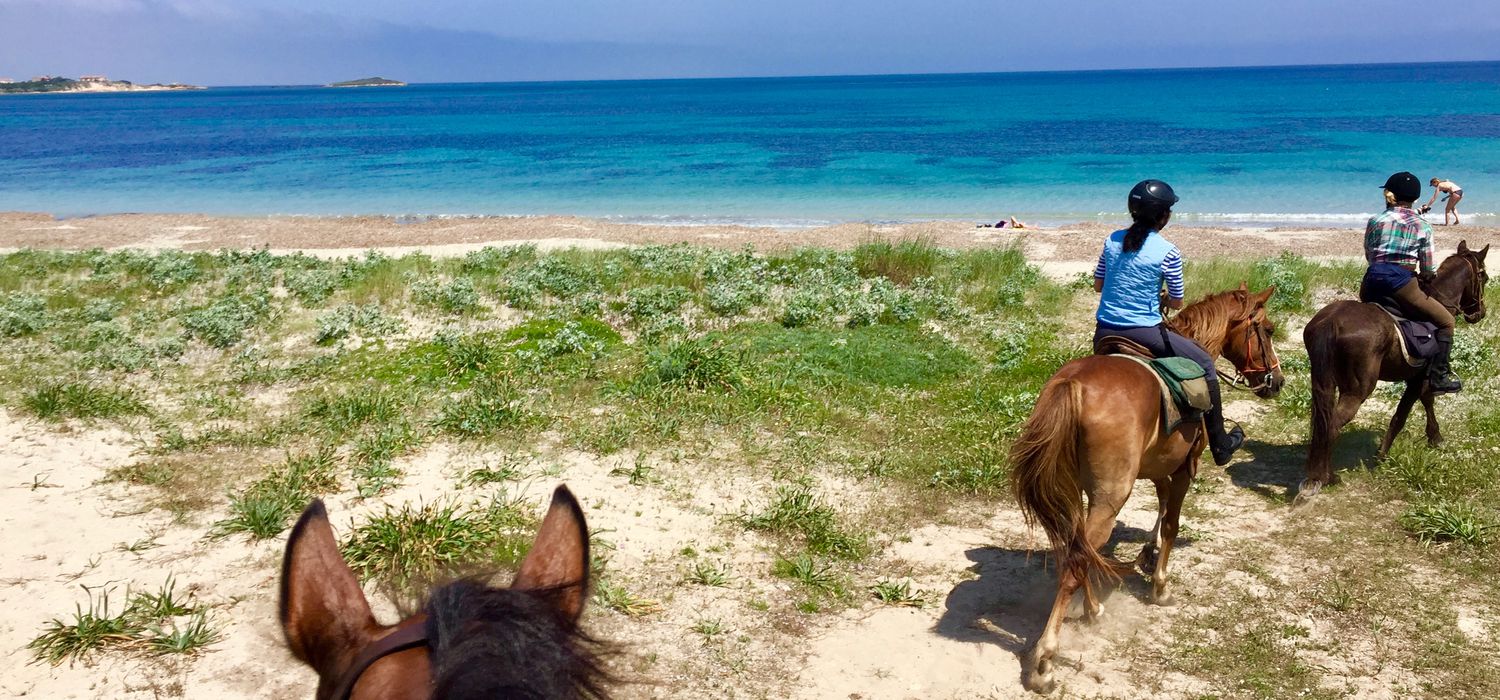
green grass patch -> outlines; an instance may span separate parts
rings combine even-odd
[[[68,418],[89,419],[107,419],[147,414],[149,410],[145,403],[131,390],[78,381],[48,382],[22,395],[21,406],[32,415],[43,420],[56,421]]]
[[[516,566],[530,547],[536,524],[529,503],[495,496],[488,501],[463,504],[446,502],[390,507],[356,527],[341,548],[350,566],[362,580],[374,580],[405,597],[425,591],[428,585],[442,578]]]
[[[286,529],[291,518],[305,508],[312,499],[335,490],[338,485],[335,456],[333,450],[326,448],[318,452],[297,456],[290,456],[269,474],[254,483],[242,493],[230,496],[229,517],[216,523],[212,533],[216,537],[224,537],[236,533],[247,533],[253,540],[273,537]]]
[[[113,650],[135,651],[156,654],[193,654],[218,641],[222,635],[210,622],[207,608],[196,603],[190,595],[177,594],[174,577],[169,576],[157,591],[126,591],[127,603],[123,609],[111,611],[110,601],[111,589],[84,589],[88,597],[88,605],[78,604],[70,621],[55,617],[46,625],[43,632],[27,645],[35,659],[53,665],[87,659],[98,652]]]

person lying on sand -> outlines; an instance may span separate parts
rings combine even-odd
[[[1452,181],[1435,177],[1430,179],[1430,184],[1434,189],[1432,197],[1427,204],[1422,207],[1423,214],[1429,210],[1439,195],[1446,193],[1444,200],[1447,204],[1444,212],[1445,220],[1443,225],[1448,225],[1448,220],[1450,213],[1453,218],[1453,225],[1459,225],[1459,219],[1455,208],[1463,195],[1463,189]]]
[[[1026,223],[1018,220],[1012,215],[1008,220],[1004,220],[991,224],[979,224],[977,228],[1005,228],[1022,229],[1029,228]]]

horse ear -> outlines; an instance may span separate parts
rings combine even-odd
[[[588,594],[590,561],[588,532],[582,508],[566,486],[559,486],[554,492],[550,507],[540,527],[534,544],[522,562],[512,585],[513,589],[547,591],[555,606],[566,618],[575,622],[581,615]]]
[[[293,529],[288,541],[283,564],[280,591],[280,619],[289,646],[294,655],[325,676],[341,672],[340,664],[367,642],[377,625],[357,579],[340,554],[323,502],[315,499],[306,509]]]
[[[1239,286],[1237,291],[1244,292],[1248,292],[1248,286],[1247,281],[1243,280]]]
[[[1481,262],[1485,260],[1487,253],[1490,248],[1491,244],[1487,244],[1484,248],[1474,252],[1476,252],[1478,258]]]
[[[1255,306],[1260,306],[1266,304],[1276,291],[1276,287],[1273,285],[1252,297]]]
[[[1466,240],[1461,240],[1458,245],[1458,249],[1457,249],[1460,254],[1470,252],[1470,250],[1467,245]]]

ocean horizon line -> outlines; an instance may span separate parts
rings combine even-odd
[[[665,76],[622,78],[578,78],[547,80],[528,80],[404,81],[407,87],[417,86],[520,85],[546,85],[675,82],[746,81],[818,80],[942,77],[1023,76],[1027,75],[1050,76],[1102,74],[1224,72],[1271,70],[1446,66],[1500,64],[1500,58],[1477,60],[1397,62],[1309,63],[1179,66],[1074,69],[1043,69],[1007,71],[941,71],[937,72],[765,74],[746,75],[684,76]],[[326,88],[329,82],[304,83],[230,84],[207,84],[206,89],[245,89]]]

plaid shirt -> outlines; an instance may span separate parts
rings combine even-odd
[[[1363,245],[1368,264],[1388,263],[1425,272],[1433,272],[1433,232],[1431,226],[1408,207],[1391,207],[1368,221]]]

